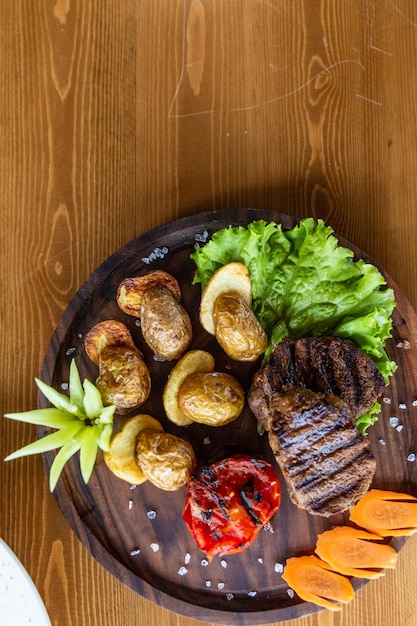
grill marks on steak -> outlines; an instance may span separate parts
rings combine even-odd
[[[322,337],[320,338],[304,338],[294,342],[285,340],[274,348],[264,373],[269,393],[277,392],[289,385],[301,385],[316,391],[329,392],[339,396],[348,403],[355,418],[361,416],[371,408],[383,390],[385,385],[384,379],[372,359],[350,340],[336,337]]]
[[[368,440],[360,434],[355,424],[355,417],[369,410],[382,390],[384,382],[372,361],[351,341],[337,338],[306,338],[293,343],[285,340],[275,348],[268,363],[255,374],[248,396],[249,407],[268,432],[269,443],[286,481],[289,494],[295,504],[313,514],[328,516],[345,511],[354,505],[369,488],[376,468],[376,463],[372,455]]]
[[[304,387],[292,386],[287,391],[273,395],[268,404],[269,420],[268,440],[286,481],[291,500],[298,506],[314,514],[328,516],[347,510],[368,490],[376,468],[376,464],[369,447],[369,441],[360,434],[356,427],[348,405],[338,397],[333,394],[312,391]]]

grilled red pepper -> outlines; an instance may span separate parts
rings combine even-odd
[[[200,469],[189,482],[183,516],[186,523],[199,548],[204,552],[209,560],[218,555],[232,554],[243,550],[252,544],[258,533],[271,518],[280,506],[280,487],[278,478],[272,466],[263,460],[247,455],[236,455]]]

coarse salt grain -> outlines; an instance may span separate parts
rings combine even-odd
[[[186,567],[182,566],[181,566],[178,571],[178,574],[182,576],[186,575],[188,573],[188,569]]]
[[[130,499],[128,505],[129,510],[131,510],[133,506],[133,500]]]
[[[389,421],[390,422],[390,426],[394,428],[398,426],[399,422],[399,421],[398,417],[391,417]]]
[[[151,520],[155,519],[157,514],[156,511],[152,510],[148,510],[150,511],[147,511],[147,517]]]
[[[271,522],[269,520],[264,526],[264,530],[268,532],[273,534],[274,532],[273,526]]]
[[[263,564],[263,562],[264,562],[262,557],[259,557],[258,559],[258,563]]]
[[[227,561],[225,560],[221,560],[221,565],[224,569],[227,568]]]
[[[391,398],[387,397],[384,397],[383,400],[384,403],[387,404],[391,404],[392,401]]]
[[[384,446],[385,445],[385,441],[383,439],[379,439],[378,444],[379,442],[379,444]]]
[[[150,546],[153,551],[154,552],[160,551],[159,550],[159,544],[155,543],[151,543]]]
[[[403,426],[404,425],[400,424],[396,427],[397,432],[401,432],[403,430]]]
[[[284,569],[283,565],[280,563],[275,563],[274,567],[274,571],[277,573],[282,573]]]
[[[140,549],[138,549],[140,548],[136,549],[130,552],[131,557],[132,556],[135,556],[139,554],[140,554]]]
[[[226,594],[226,598],[229,602],[230,601],[234,599],[234,594],[229,592],[229,593]]]
[[[287,593],[290,598],[293,598],[294,596],[294,591],[293,589],[289,589],[288,588]]]
[[[65,382],[61,384],[61,389],[64,390],[68,390],[69,386],[67,382]]]
[[[186,553],[185,558],[184,556],[184,560],[185,564],[189,564],[191,559],[191,557],[190,553]]]
[[[133,484],[131,485],[130,485],[129,489],[131,490],[135,490],[137,485]]]
[[[257,591],[252,590],[250,591],[249,591],[247,595],[250,597],[256,597],[257,595]]]
[[[202,559],[201,564],[204,567],[208,566],[209,562],[205,559]]]
[[[68,356],[72,354],[76,351],[76,348],[75,347],[71,347],[66,350],[66,355]]]
[[[203,441],[203,445],[210,445],[211,442],[209,437],[205,437]]]
[[[205,585],[207,588],[211,587],[211,583],[212,584],[210,580],[207,580],[205,581]]]
[[[218,589],[220,590],[224,589],[225,584],[223,583],[225,582],[219,582],[217,586]]]
[[[415,462],[416,458],[416,454],[414,453],[410,453],[407,458],[407,461],[411,462]]]
[[[406,409],[407,407],[408,406],[404,403],[400,403],[399,406],[400,409]]]
[[[412,406],[415,406],[413,407],[417,406],[417,400],[415,400],[412,402]]]

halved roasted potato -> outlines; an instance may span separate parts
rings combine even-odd
[[[103,349],[112,346],[127,346],[133,349],[137,349],[135,345],[129,329],[123,323],[116,320],[106,320],[96,324],[88,333],[85,338],[85,349],[90,359],[97,365],[99,364],[99,356]]]
[[[146,290],[142,298],[141,313],[141,326],[143,338],[154,353],[159,357],[169,361],[179,359],[187,348],[192,338],[192,327],[190,318],[185,310],[168,289],[162,286],[156,286]]]
[[[163,392],[163,405],[168,419],[174,423],[181,426],[189,425],[193,421],[183,413],[178,404],[178,396],[180,387],[189,375],[196,372],[209,372],[213,370],[215,365],[215,360],[211,354],[203,350],[193,350],[186,353],[170,372],[168,379]]]
[[[116,299],[119,306],[125,313],[140,318],[141,316],[141,306],[143,296],[146,290],[158,285],[163,286],[170,291],[179,303],[181,296],[181,291],[177,280],[170,274],[162,270],[155,270],[145,275],[124,279],[119,285]]]
[[[252,286],[247,267],[243,264],[238,262],[233,262],[219,268],[210,278],[202,293],[199,318],[204,329],[211,334],[215,335],[215,329],[213,317],[213,307],[218,296],[232,291],[238,294],[241,299],[250,307],[252,302]]]
[[[161,270],[156,270],[145,275],[133,278],[127,278],[119,285],[117,299],[119,307],[128,314],[140,318],[143,337],[145,341],[157,357],[166,360],[179,359],[187,348],[192,338],[192,325],[188,314],[180,303],[181,293],[179,285],[176,279],[168,273]]]
[[[124,414],[138,408],[148,399],[151,388],[151,376],[148,368],[137,348],[124,345],[112,345],[103,349],[99,356],[99,374],[96,380],[96,386],[100,390],[104,405],[115,404],[117,412]]]
[[[268,345],[268,338],[266,333],[249,305],[235,292],[219,294],[214,303],[213,310],[213,318],[216,338],[223,350],[233,359],[239,361],[252,362],[264,353]]]
[[[226,373],[212,371],[210,372],[195,372],[189,375],[180,386],[178,394],[178,405],[181,411],[192,421],[216,427],[225,425],[237,418],[243,410],[245,401],[245,394],[239,382],[231,375]]]
[[[190,443],[172,434],[156,430],[146,429],[139,433],[136,449],[137,461],[138,465],[147,479],[158,488],[167,491],[177,490],[187,484],[196,466],[196,456]]]
[[[103,453],[104,460],[108,468],[119,478],[131,484],[139,485],[145,481],[146,477],[136,461],[136,448],[139,434],[143,431],[152,428],[152,432],[163,431],[163,428],[159,421],[147,414],[138,414],[124,421],[111,438],[109,450]]]

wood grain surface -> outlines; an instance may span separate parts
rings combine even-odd
[[[70,300],[92,271],[116,250],[135,237],[170,220],[207,210],[252,207],[324,219],[337,233],[366,252],[388,272],[415,310],[417,306],[417,267],[415,254],[417,155],[417,4],[412,0],[117,0],[18,0],[4,0],[0,5],[0,190],[1,224],[0,299],[1,415],[36,406],[34,376],[38,376],[51,335]],[[28,458],[0,465],[1,487],[0,534],[21,560],[36,583],[54,625],[87,626],[173,625],[198,626],[196,619],[179,616],[141,597],[106,571],[76,538],[50,493],[41,457]],[[396,569],[365,586],[341,613],[322,612],[289,622],[295,626],[416,626],[417,540],[412,536],[401,550]],[[1,420],[1,458],[36,437],[36,428]]]

